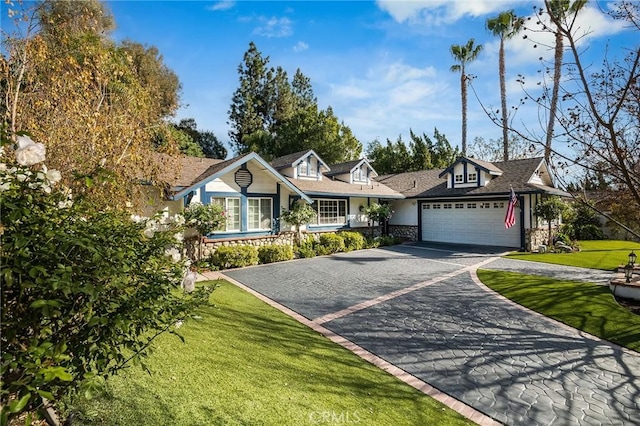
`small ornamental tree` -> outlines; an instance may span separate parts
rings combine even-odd
[[[553,246],[552,230],[551,229],[553,220],[560,218],[563,212],[566,208],[566,204],[557,196],[553,196],[547,198],[536,204],[533,210],[533,215],[548,222],[548,245]]]
[[[389,204],[382,204],[374,203],[365,208],[364,212],[368,219],[373,222],[377,222],[381,230],[381,235],[384,231],[384,223],[391,218],[394,212]]]
[[[293,206],[290,210],[282,212],[280,216],[281,220],[295,227],[296,233],[296,243],[301,242],[301,226],[309,224],[317,215],[316,211],[306,201],[299,199],[301,200],[296,200]]]
[[[184,214],[186,225],[193,228],[197,231],[199,239],[198,252],[198,259],[201,255],[202,237],[216,230],[220,230],[226,223],[226,218],[224,209],[221,205],[213,204],[204,205],[200,203],[192,203],[185,209]]]
[[[0,344],[2,351],[0,362],[0,422],[3,426],[23,413],[53,407],[60,398],[83,389],[87,392],[99,379],[114,373],[129,363],[142,361],[154,339],[164,332],[175,333],[175,324],[185,319],[193,308],[208,301],[210,289],[201,288],[188,295],[178,291],[186,266],[181,256],[180,230],[184,222],[181,216],[162,215],[152,218],[131,217],[128,213],[115,209],[101,210],[83,198],[73,199],[69,191],[60,186],[61,174],[41,164],[45,159],[45,146],[20,136],[16,150],[12,152],[8,138],[2,136],[4,147],[0,149],[0,232],[2,239],[0,254],[1,303],[0,318]]]

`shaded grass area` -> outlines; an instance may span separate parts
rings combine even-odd
[[[640,253],[640,243],[628,241],[610,240],[597,240],[593,241],[581,241],[580,244],[581,251],[569,253],[546,253],[542,254],[534,253],[522,253],[516,252],[508,254],[508,258],[532,261],[582,267],[605,270],[614,270],[621,264],[626,264],[628,260],[628,254],[634,249],[636,253]]]
[[[521,305],[578,329],[636,351],[640,352],[640,316],[634,314],[619,305],[615,300],[608,287],[588,283],[558,280],[552,278],[489,270],[478,270],[478,276],[483,283],[497,292]]]
[[[73,404],[80,410],[73,424],[120,425],[282,425],[331,424],[423,425],[427,424],[450,425],[474,424],[457,413],[379,369],[231,284],[222,281],[220,287],[213,292],[211,300],[216,305],[205,307],[197,313],[201,318],[188,321],[180,330],[186,341],[184,345],[176,336],[162,335],[147,363],[152,373],[148,374],[138,367],[133,367],[108,380],[106,396],[89,401],[78,398]]]

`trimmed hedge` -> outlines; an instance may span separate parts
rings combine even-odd
[[[269,245],[263,246],[258,248],[258,254],[259,262],[262,264],[291,260],[294,258],[294,253],[292,247],[288,245]]]
[[[221,269],[238,268],[259,264],[258,250],[252,246],[223,246],[218,248],[212,256],[212,262]]]
[[[316,253],[319,255],[327,255],[339,252],[344,251],[345,247],[344,239],[340,235],[327,233],[319,236],[319,241],[316,245]]]
[[[343,251],[347,252],[356,250],[360,250],[364,248],[366,242],[364,237],[361,233],[353,231],[342,231],[337,234],[343,238],[345,247]]]
[[[316,252],[314,246],[315,241],[313,237],[308,237],[299,243],[296,247],[296,254],[301,258],[312,258],[316,256]]]

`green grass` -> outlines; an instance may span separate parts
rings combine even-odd
[[[608,286],[603,286],[587,283],[558,280],[551,278],[499,271],[478,270],[478,276],[482,282],[492,289],[519,304],[578,329],[636,351],[640,352],[640,317],[617,304]]]
[[[592,241],[580,241],[581,251],[569,253],[546,253],[542,254],[534,253],[522,253],[516,252],[508,254],[507,257],[515,259],[582,267],[605,270],[614,270],[621,264],[626,264],[628,260],[628,255],[633,249],[640,255],[640,243],[628,241],[608,240],[596,240]]]
[[[186,341],[185,345],[174,335],[161,336],[154,352],[147,361],[151,374],[147,374],[137,367],[133,367],[108,380],[106,396],[90,401],[79,399],[72,404],[81,411],[74,424],[118,425],[277,425],[331,424],[422,425],[428,424],[449,425],[474,424],[455,412],[365,361],[247,293],[225,281],[212,295],[213,306],[202,308],[198,313],[201,319],[188,321],[180,330]]]

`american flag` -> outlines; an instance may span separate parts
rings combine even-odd
[[[516,221],[515,216],[514,210],[517,203],[518,199],[515,193],[512,188],[511,188],[509,201],[505,218],[505,228],[508,229],[514,225]]]

